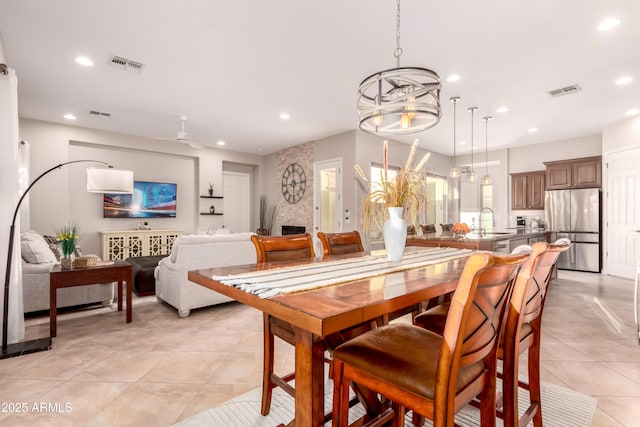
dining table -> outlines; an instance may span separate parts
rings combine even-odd
[[[383,252],[370,252],[319,257],[301,261],[275,262],[201,269],[188,272],[189,280],[291,324],[295,331],[295,417],[293,425],[317,427],[324,424],[324,365],[325,337],[367,322],[371,322],[393,313],[454,291],[467,259],[474,252],[468,249],[407,247],[401,262],[388,262]]]

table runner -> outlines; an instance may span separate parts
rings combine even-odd
[[[269,298],[277,295],[304,291],[345,282],[363,279],[379,275],[416,268],[469,256],[474,251],[467,249],[445,248],[427,248],[405,253],[401,261],[397,262],[388,262],[384,256],[369,255],[361,257],[344,259],[313,264],[303,264],[234,275],[218,276],[212,276],[213,280],[258,296],[262,298]]]

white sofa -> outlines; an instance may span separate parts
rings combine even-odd
[[[192,309],[209,306],[231,301],[228,297],[189,281],[188,274],[190,270],[233,265],[256,264],[256,251],[251,239],[252,232],[223,235],[183,235],[176,238],[170,255],[160,260],[154,272],[156,297],[176,308],[180,317],[187,317]]]
[[[24,313],[48,310],[50,307],[50,271],[59,262],[50,246],[39,233],[32,231],[21,233],[22,280]],[[109,306],[114,300],[114,282],[110,283],[63,288],[57,291],[57,308],[88,304],[100,303],[104,306]]]

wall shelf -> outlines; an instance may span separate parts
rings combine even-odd
[[[200,215],[220,215],[220,216],[224,214],[222,213],[217,213],[219,212],[213,213],[205,213],[201,212]]]
[[[200,198],[213,199],[223,199],[223,196],[205,196],[201,195]]]

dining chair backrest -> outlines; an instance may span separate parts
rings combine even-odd
[[[317,232],[317,234],[323,246],[323,251],[324,255],[334,255],[364,252],[364,248],[358,231],[350,231],[352,232],[332,233]]]
[[[456,383],[459,371],[464,368],[484,360],[486,369],[491,366],[495,371],[495,364],[501,320],[504,306],[510,294],[520,265],[529,258],[529,254],[507,255],[502,256],[484,252],[472,255],[467,262],[452,298],[444,329],[436,380],[436,406],[449,407],[453,406],[446,400],[451,396],[456,394]],[[475,273],[480,265],[485,265],[479,274]]]
[[[420,224],[420,227],[423,234],[435,233],[436,231],[435,224]]]
[[[443,334],[444,339],[441,351],[448,351],[447,346],[460,352],[460,367],[471,365],[496,352],[504,305],[510,294],[519,266],[529,258],[529,254],[507,255],[502,256],[483,253],[471,256],[467,263],[475,264],[477,257],[490,257],[487,265],[487,269],[478,275],[473,281],[465,280],[465,271],[463,271],[461,278],[452,298]],[[455,377],[451,379],[455,384]]]
[[[540,255],[536,267],[528,284],[526,293],[523,302],[524,306],[522,312],[523,317],[522,322],[530,322],[542,315],[542,311],[552,276],[554,268],[561,252],[568,250],[570,246],[570,242],[562,240],[548,245],[547,251]]]
[[[407,225],[407,234],[408,236],[415,235],[417,234],[416,229],[414,225]]]
[[[264,236],[252,235],[251,239],[256,249],[257,259],[258,263],[278,261],[291,261],[309,259],[315,257],[311,235],[308,233],[300,234],[277,236]]]

